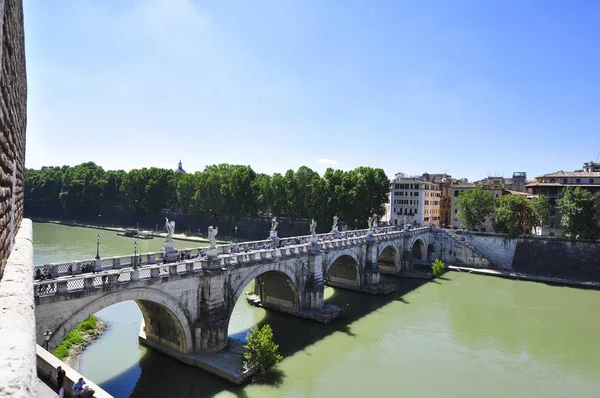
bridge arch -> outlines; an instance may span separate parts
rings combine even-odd
[[[181,353],[190,353],[194,351],[191,323],[185,310],[181,307],[176,299],[169,295],[156,289],[142,287],[140,288],[128,289],[106,295],[94,300],[77,311],[53,331],[49,346],[53,349],[76,327],[91,315],[114,304],[127,301],[135,301],[141,310],[145,324],[146,337]]]
[[[229,315],[230,316],[240,296],[251,282],[255,279],[258,286],[257,291],[263,305],[267,307],[274,307],[281,310],[299,311],[302,299],[299,287],[299,281],[292,269],[284,263],[275,265],[268,265],[256,268],[243,279],[239,283],[234,291],[230,302]]]
[[[412,239],[409,250],[411,251],[414,260],[418,260],[427,261],[428,259],[428,251],[427,240],[420,236],[418,236]]]
[[[398,249],[394,246],[393,242],[387,242],[378,247],[378,261],[379,267],[384,269],[395,270],[400,267],[400,253]]]
[[[335,254],[331,261],[326,261],[323,273],[323,277],[328,285],[335,286],[357,290],[359,290],[363,279],[363,275],[359,259],[354,251],[344,250]]]

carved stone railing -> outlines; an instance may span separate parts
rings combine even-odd
[[[95,264],[96,260],[88,260],[47,264],[35,267],[41,269],[44,275],[49,275],[52,279],[34,282],[41,295],[83,289],[82,282],[76,281],[97,278],[92,282],[92,286],[101,286],[105,284],[127,282],[131,280],[132,265],[141,266],[138,273],[139,279],[185,273],[189,271],[197,271],[201,269],[200,261],[203,257],[199,255],[207,248],[205,247],[178,250],[184,254],[184,260],[164,265],[164,251],[137,254],[137,258],[131,255],[102,258],[102,276],[90,272],[82,273],[82,265],[87,264]],[[405,231],[395,226],[379,228],[372,236],[368,234],[369,230],[347,231],[337,238],[331,233],[317,235],[318,242],[315,248],[312,244],[310,235],[281,239],[284,243],[280,249],[267,246],[273,242],[266,240],[242,243],[231,245],[218,245],[218,260],[223,267],[250,265],[255,262],[262,261],[272,261],[280,258],[305,254],[315,249],[324,250],[332,250],[366,244],[369,239],[377,241],[398,238],[407,234],[411,236],[429,231],[428,227],[417,228]],[[111,275],[118,270],[118,277],[114,281],[105,275]],[[64,285],[65,277],[69,280],[71,284]],[[302,243],[296,245],[297,240]],[[191,262],[191,266],[184,265]]]

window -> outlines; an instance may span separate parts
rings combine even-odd
[[[458,197],[459,195],[459,191],[457,190],[455,190],[454,195],[454,197]]]
[[[459,209],[455,209],[455,214],[457,214],[457,210]]]
[[[592,178],[590,178],[589,181],[590,184],[594,184],[594,179]]]
[[[555,226],[554,222],[551,222],[550,224],[550,228],[555,228],[555,227],[554,224]]]
[[[563,184],[567,184],[568,183],[568,179],[566,178],[563,179]]]
[[[553,217],[556,215],[556,210],[551,210],[550,212],[550,216]]]
[[[580,184],[581,182],[581,181],[578,177],[576,180],[576,184]]]

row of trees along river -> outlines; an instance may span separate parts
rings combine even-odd
[[[549,224],[549,198],[545,196],[537,196],[528,200],[522,195],[507,195],[496,200],[491,191],[479,187],[459,194],[456,203],[458,210],[457,214],[467,229],[475,229],[485,223],[487,218],[491,219],[493,231],[514,236],[530,233],[535,229]],[[600,234],[596,218],[598,210],[596,195],[592,192],[581,187],[566,187],[561,198],[555,201],[560,215],[560,227],[564,229],[564,236],[573,240],[596,240]]]
[[[305,166],[300,167],[297,171],[289,170],[284,174],[276,173],[272,175],[257,173],[249,166],[225,164],[207,166],[203,171],[190,174],[179,173],[168,169],[156,168],[135,169],[128,172],[121,170],[105,170],[91,161],[76,166],[46,167],[39,169],[25,169],[25,210],[30,216],[67,214],[70,218],[89,217],[108,213],[119,207],[136,216],[158,214],[164,209],[181,210],[185,215],[217,223],[225,220],[234,221],[244,217],[269,214],[297,219],[316,219],[320,230],[330,229],[332,216],[338,215],[353,228],[356,219],[359,227],[364,226],[369,216],[375,214],[383,216],[389,192],[389,181],[384,171],[378,168],[360,167],[350,171],[327,169],[323,176]]]

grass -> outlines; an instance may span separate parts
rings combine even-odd
[[[91,315],[66,336],[64,340],[58,345],[53,354],[59,359],[63,359],[69,356],[70,350],[73,345],[81,344],[84,340],[84,337],[91,331],[95,330],[97,327],[99,322],[98,318],[93,315]]]

